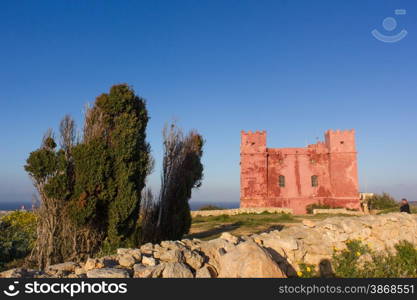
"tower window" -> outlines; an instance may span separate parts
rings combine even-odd
[[[285,176],[281,175],[280,174],[278,182],[280,188],[281,187],[285,187]]]
[[[318,185],[318,176],[314,175],[312,176],[311,177],[311,183],[312,187],[317,187]]]
[[[340,141],[340,144],[344,144],[344,141]]]

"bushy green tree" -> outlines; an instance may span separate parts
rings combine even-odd
[[[75,198],[79,202],[92,202],[107,207],[107,245],[113,248],[123,245],[132,245],[137,242],[139,213],[141,192],[145,184],[145,179],[149,171],[151,163],[149,145],[146,141],[146,127],[149,120],[144,100],[136,95],[127,85],[118,85],[112,87],[109,93],[100,95],[96,100],[94,107],[88,111],[84,133],[84,149],[77,152],[74,156],[84,163],[76,164],[75,171],[82,179],[76,182],[75,189]],[[86,222],[89,218],[89,213],[84,216]],[[92,209],[92,212],[97,212],[97,209]]]
[[[151,168],[150,148],[146,140],[146,127],[149,119],[144,99],[139,98],[127,84],[112,86],[109,93],[105,93],[96,98],[94,105],[86,111],[83,134],[80,141],[75,140],[75,125],[71,118],[66,116],[61,123],[61,146],[58,150],[51,130],[46,134],[41,147],[29,155],[25,169],[32,178],[41,198],[40,205],[36,212],[42,222],[39,222],[36,257],[39,265],[43,266],[70,258],[92,255],[103,249],[107,251],[122,246],[132,246],[137,243],[140,235],[139,212],[142,190],[145,184],[145,179]]]

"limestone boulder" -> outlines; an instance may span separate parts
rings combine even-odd
[[[79,275],[86,274],[85,268],[83,267],[76,267],[74,271],[75,276],[76,275]]]
[[[196,273],[195,277],[198,278],[213,278],[217,277],[217,274],[215,270],[212,266],[208,265],[206,265],[196,271]]]
[[[181,263],[184,262],[184,258],[183,254],[180,250],[176,248],[177,249],[167,250],[160,253],[159,258],[161,261],[168,262],[177,262]]]
[[[198,253],[198,252],[194,250],[192,251],[187,249],[183,252],[184,258],[186,263],[195,270],[199,269],[203,264],[205,260],[203,256]]]
[[[129,254],[131,249],[129,248],[118,248],[116,252],[117,252],[118,256],[119,255]]]
[[[155,266],[157,263],[156,259],[151,256],[143,256],[142,259],[142,264],[146,265],[147,266]]]
[[[143,254],[147,254],[149,255],[153,253],[153,251],[154,247],[152,243],[145,243],[147,244],[143,244],[140,248],[141,253]]]
[[[162,241],[160,244],[162,248],[168,249],[170,250],[174,250],[178,249],[179,250],[183,250],[185,248],[185,244],[183,242],[179,241]]]
[[[165,278],[194,278],[193,274],[186,264],[182,263],[172,262],[164,264],[166,265],[162,273],[162,277]]]
[[[201,252],[205,255],[207,259],[209,264],[215,267],[217,271],[220,267],[220,257],[237,246],[224,239],[218,238],[212,240],[203,242],[201,243],[199,248]]]
[[[128,254],[124,254],[120,256],[118,261],[120,266],[129,268],[133,266],[136,262],[135,258],[132,255]]]
[[[316,226],[316,223],[314,221],[306,219],[305,218],[302,222],[303,225],[307,227],[312,228]]]
[[[164,263],[153,266],[146,266],[142,264],[135,264],[133,268],[134,275],[132,276],[135,278],[160,278],[165,267]]]
[[[26,273],[26,269],[22,268],[15,268],[13,269],[9,269],[11,270],[4,271],[0,273],[0,278],[21,278],[25,277]]]
[[[117,248],[117,253],[119,257],[123,255],[128,255],[132,256],[135,260],[136,262],[140,262],[141,260],[142,255],[140,249],[123,248],[119,248],[118,250]]]
[[[273,278],[282,278],[286,277],[277,264],[268,252],[252,241],[247,241],[242,243],[241,243],[223,255],[219,257],[220,268],[218,277],[227,278],[262,278],[266,277]]]
[[[86,262],[85,263],[84,268],[85,272],[89,272],[87,271],[94,269],[103,268],[104,266],[98,259],[94,258],[88,258]]]
[[[225,240],[231,243],[236,244],[239,242],[239,238],[233,235],[228,232],[223,232],[220,237],[220,238]]]
[[[288,256],[291,251],[296,250],[298,249],[298,245],[296,239],[292,237],[284,236],[282,237],[274,235],[269,236],[262,239],[262,243],[264,247],[273,249],[274,250],[278,253],[283,256]]]

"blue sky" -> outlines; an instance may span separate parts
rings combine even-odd
[[[268,130],[268,147],[299,147],[323,138],[324,130],[356,128],[361,190],[371,192],[387,191],[395,196],[417,200],[417,54],[417,3],[413,1],[251,1],[200,1],[0,1],[0,129],[0,202],[30,201],[33,189],[23,166],[29,153],[38,147],[43,134],[48,127],[57,128],[60,120],[67,113],[71,114],[81,128],[83,106],[114,84],[125,82],[133,86],[138,94],[147,99],[151,118],[148,128],[148,135],[156,161],[161,161],[161,131],[165,122],[175,118],[184,129],[197,128],[207,140],[204,157],[205,177],[202,188],[194,194],[193,201],[239,201],[239,147],[241,130]],[[377,40],[370,34],[374,28],[387,35],[397,34],[403,27],[409,34],[398,43],[385,43]],[[389,33],[383,28],[382,22],[387,17],[394,17],[398,27]],[[159,186],[159,162],[149,182],[151,186]],[[407,9],[407,15],[394,15],[394,9]]]

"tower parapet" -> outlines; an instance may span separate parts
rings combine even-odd
[[[261,131],[254,131],[256,132],[248,131],[246,132],[242,130],[241,133],[241,153],[256,153],[265,152],[266,150],[266,132],[265,130]]]
[[[330,152],[356,152],[355,141],[355,133],[354,128],[350,130],[329,130],[325,132],[325,141],[326,145]]]

